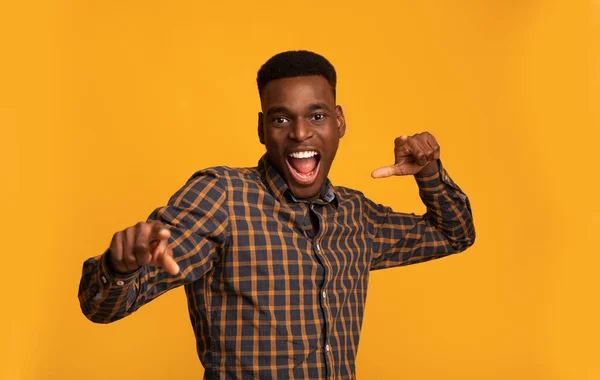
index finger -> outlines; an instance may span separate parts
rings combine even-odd
[[[158,221],[154,221],[152,222],[151,223],[151,231],[149,237],[149,242],[153,243],[156,242],[167,239],[170,237],[170,232],[168,228],[160,222]]]
[[[153,221],[151,224],[151,229],[148,240],[149,244],[151,248],[151,253],[152,255],[156,254],[157,250],[161,245],[160,243],[167,240],[171,236],[169,229],[159,221]]]
[[[392,176],[396,174],[396,167],[394,166],[385,166],[374,170],[371,174],[372,178],[384,178]]]

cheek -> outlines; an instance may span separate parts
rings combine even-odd
[[[267,139],[265,144],[267,152],[271,157],[275,159],[279,159],[282,155],[283,149],[282,145],[275,140],[271,139]]]
[[[339,138],[340,140],[339,134],[337,129],[331,129],[321,136],[323,143],[323,145],[329,153],[333,155],[337,150],[339,143]]]
[[[268,144],[272,146],[272,147],[281,146],[283,142],[285,139],[285,131],[282,129],[275,129],[267,128],[265,132],[265,140]]]

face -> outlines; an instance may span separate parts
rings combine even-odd
[[[301,76],[270,81],[262,91],[262,110],[259,114],[258,130],[260,142],[266,146],[268,160],[281,175],[296,198],[311,200],[319,198],[321,189],[327,177],[336,153],[340,139],[345,133],[345,122],[341,106],[336,106],[332,88],[323,76]]]

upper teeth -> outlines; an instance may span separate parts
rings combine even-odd
[[[290,157],[297,158],[309,158],[317,155],[318,153],[314,151],[304,151],[302,152],[296,152],[289,154]]]

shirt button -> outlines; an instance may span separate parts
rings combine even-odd
[[[122,286],[124,285],[124,281],[120,280],[116,281],[116,283],[118,286]]]
[[[101,279],[104,285],[105,284],[107,283],[107,280],[105,276],[101,276]]]
[[[330,347],[329,344],[326,344],[325,348],[328,353],[330,351]]]
[[[322,293],[322,296],[325,300],[326,296],[326,292],[324,290]]]

